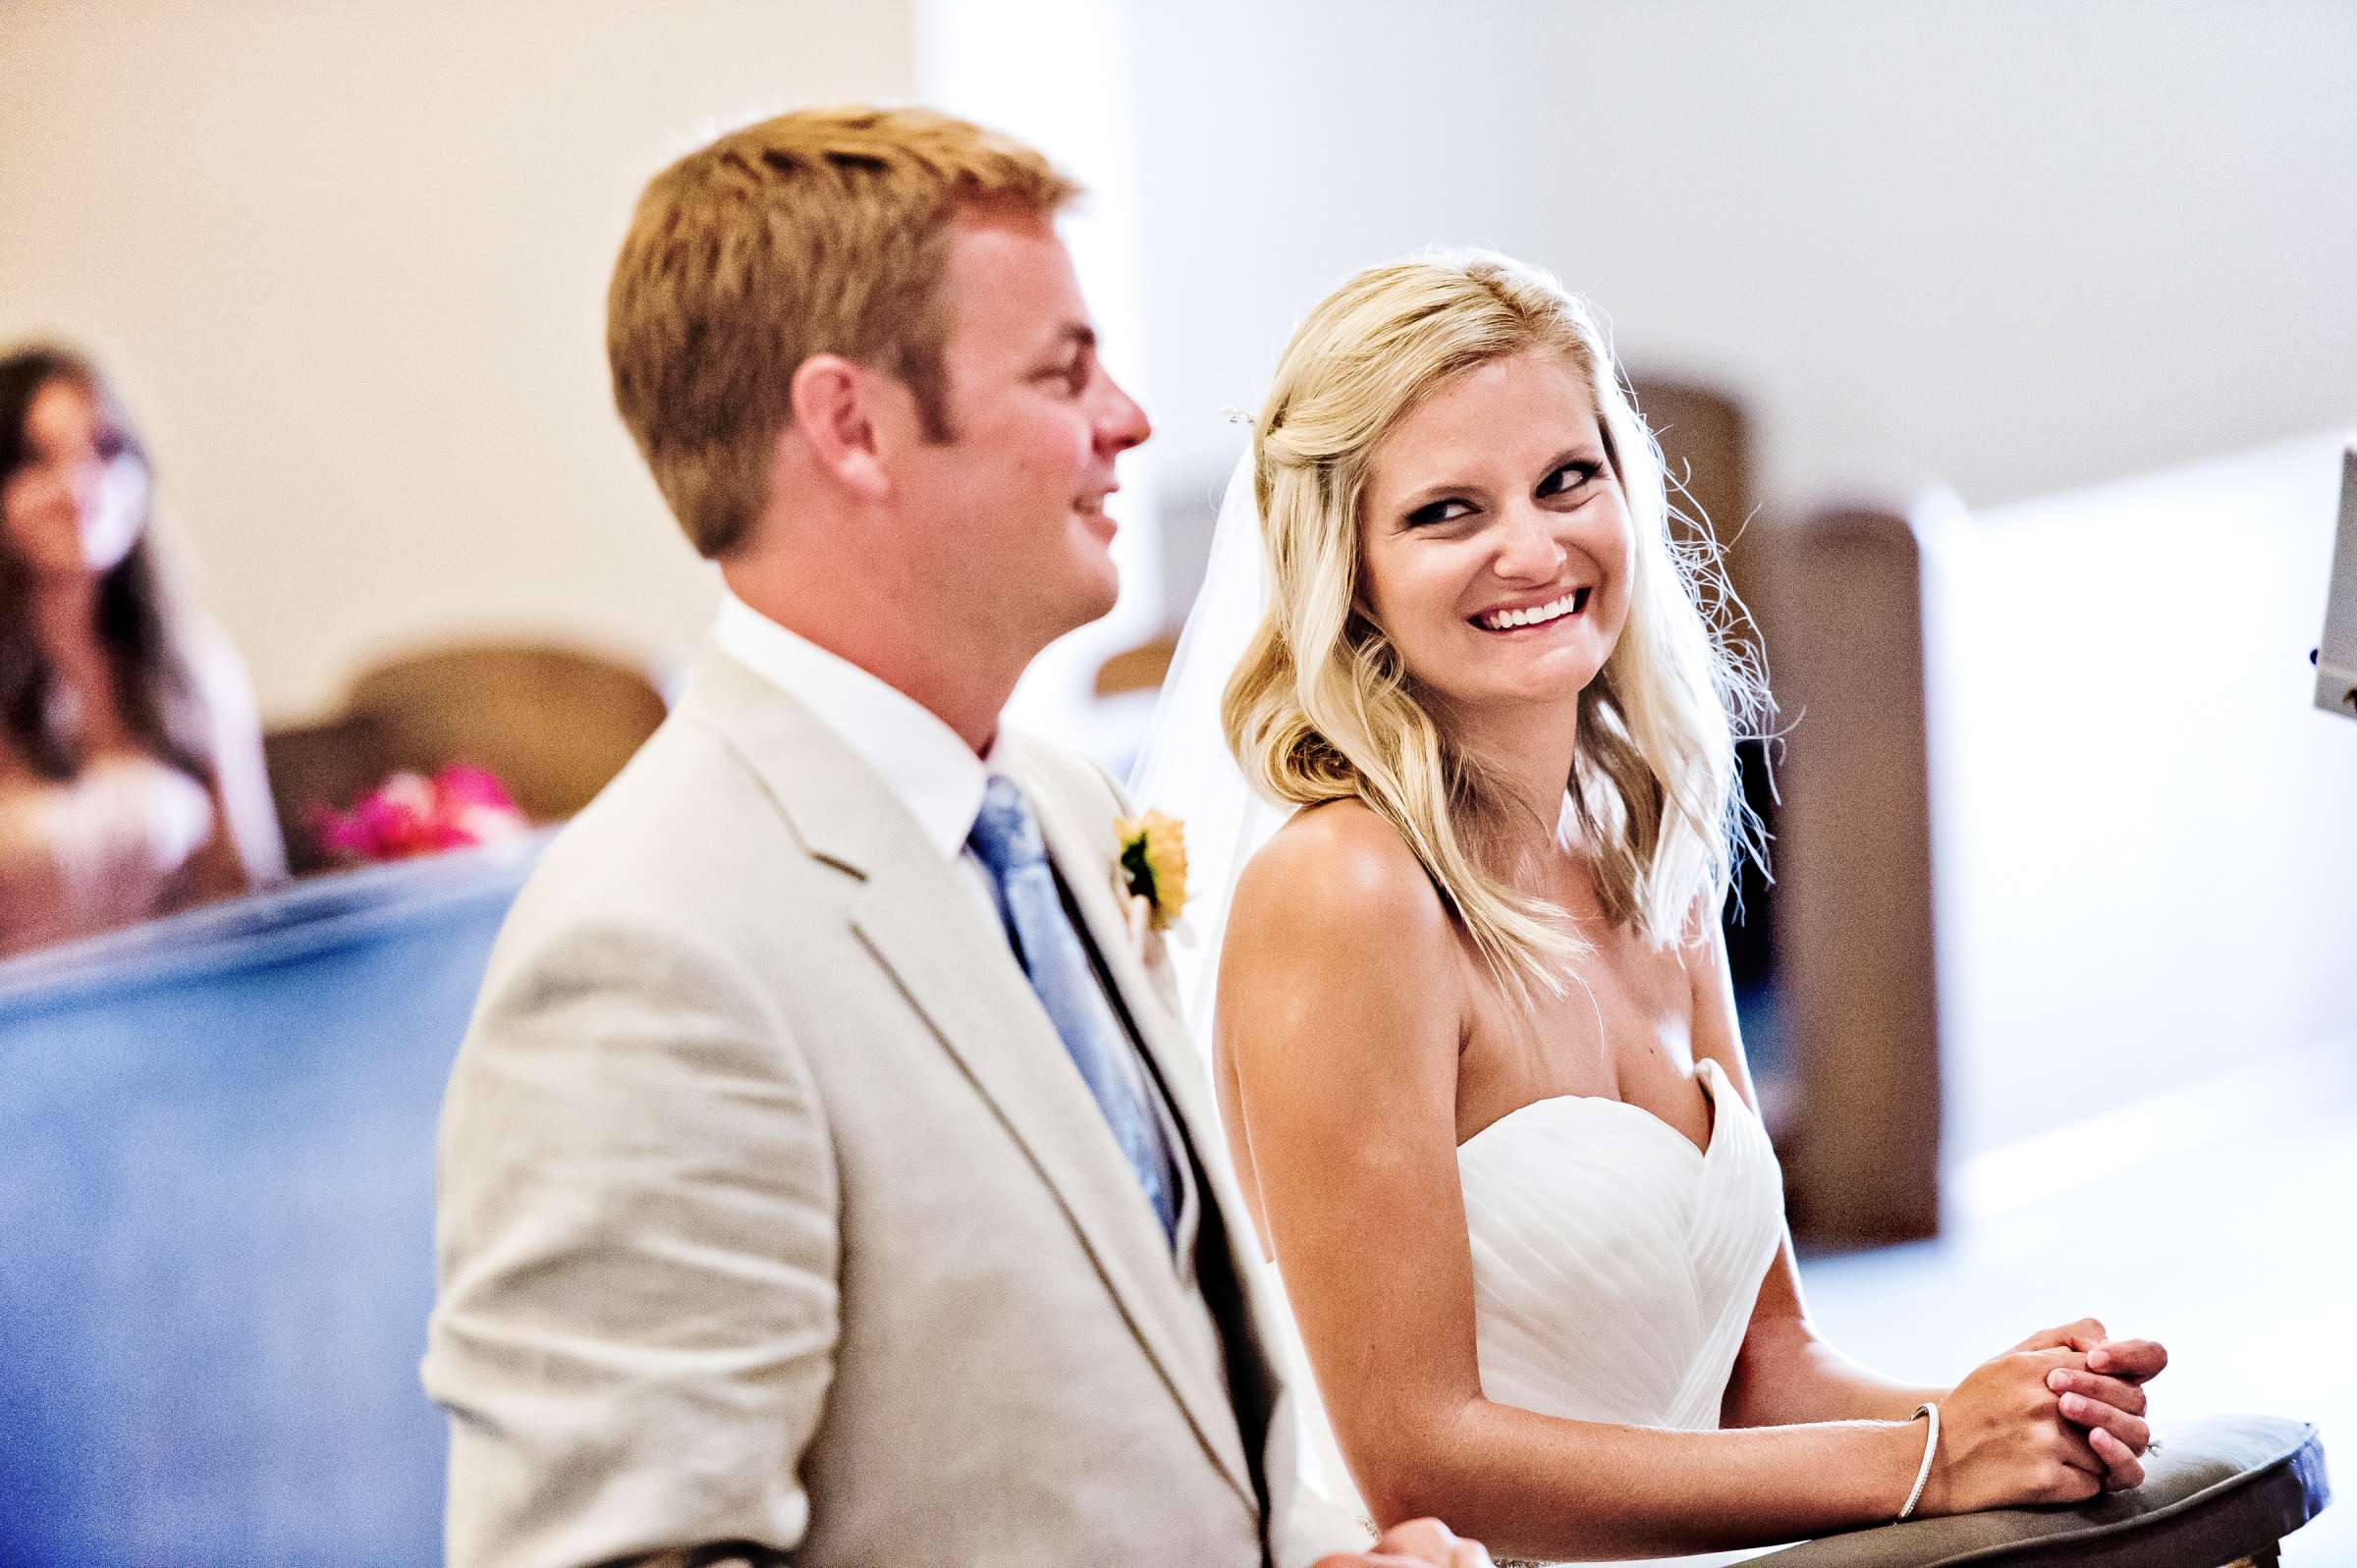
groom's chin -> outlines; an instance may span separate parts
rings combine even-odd
[[[1074,584],[1069,606],[1073,614],[1072,628],[1091,623],[1110,614],[1118,601],[1120,586],[1120,568],[1112,557],[1109,544],[1090,539],[1076,551]]]

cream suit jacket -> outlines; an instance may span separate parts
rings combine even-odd
[[[422,1373],[451,1417],[448,1541],[453,1568],[569,1568],[620,1560],[873,1565],[1070,1563],[1296,1566],[1327,1550],[1364,1548],[1366,1532],[1298,1484],[1294,1414],[1275,1373],[1245,1220],[1167,977],[1128,935],[1113,886],[1117,791],[1095,768],[1010,734],[992,764],[1016,776],[1197,1157],[1208,1247],[1222,1246],[1243,1293],[1230,1371],[1207,1362],[1184,1315],[1201,1312],[1107,1126],[991,917],[874,772],[799,704],[712,648],[667,725],[550,847],[504,926],[447,1094],[440,1148],[439,1293]]]

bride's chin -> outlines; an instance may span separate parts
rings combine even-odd
[[[1597,676],[1600,668],[1593,660],[1578,656],[1571,650],[1561,650],[1516,670],[1500,669],[1490,672],[1492,694],[1544,707],[1575,700]]]
[[[1601,664],[1587,649],[1548,649],[1538,657],[1499,657],[1500,650],[1485,658],[1453,663],[1444,671],[1429,671],[1410,666],[1407,674],[1426,704],[1439,715],[1512,710],[1552,711],[1575,700],[1600,673]]]
[[[1446,730],[1472,727],[1493,730],[1562,713],[1575,704],[1587,680],[1547,681],[1539,682],[1491,682],[1478,686],[1468,683],[1447,690],[1427,682],[1423,687],[1423,703]]]

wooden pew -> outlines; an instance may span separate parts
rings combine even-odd
[[[1792,1009],[1800,1095],[1784,1153],[1796,1225],[1822,1241],[1878,1241],[1927,1233],[1939,1222],[1941,1164],[2007,1148],[2126,1105],[2206,1083],[2245,1062],[2357,1037],[2357,995],[2347,984],[2357,946],[2357,730],[2313,710],[2308,653],[2322,615],[2340,475],[2340,441],[2320,438],[1983,512],[1935,496],[1911,508],[1831,508],[1771,535],[1767,624],[1788,722],[1777,902],[1780,968]]]
[[[1931,825],[1928,817],[1921,553],[1914,526],[1904,514],[1864,507],[1826,508],[1760,544],[1767,563],[1763,609],[1785,737],[1774,860],[1777,979],[1790,1027],[1791,1103],[1778,1129],[1793,1231],[1807,1241],[1833,1245],[1878,1244],[1931,1236],[1940,1226],[1943,1133],[1942,1044],[1933,923]]]

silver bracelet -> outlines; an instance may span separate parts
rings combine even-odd
[[[1937,1452],[1940,1429],[1940,1411],[1937,1402],[1927,1402],[1919,1406],[1911,1419],[1929,1417],[1929,1426],[1923,1457],[1912,1488],[1902,1508],[1896,1516],[1896,1522],[1905,1522],[1913,1515],[1927,1486]]]

